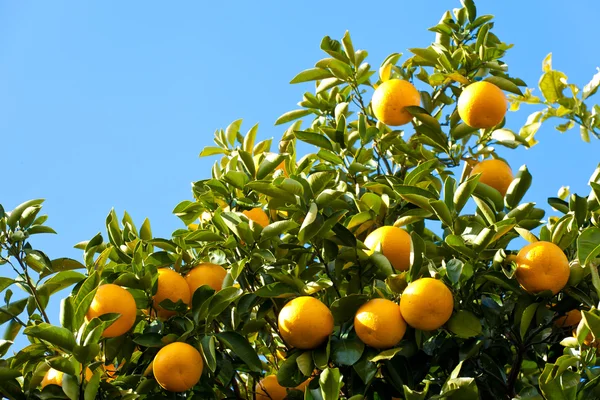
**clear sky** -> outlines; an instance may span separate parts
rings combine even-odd
[[[215,2],[197,1],[157,2],[139,1],[0,1],[0,160],[2,168],[0,203],[8,210],[30,198],[47,198],[44,209],[50,216],[48,223],[60,234],[36,238],[32,243],[53,258],[65,256],[81,259],[81,253],[72,246],[104,230],[104,219],[113,206],[120,216],[126,209],[139,225],[148,216],[156,236],[168,237],[182,223],[170,212],[179,201],[191,198],[190,182],[208,177],[214,159],[198,159],[202,147],[212,144],[213,131],[243,117],[243,129],[260,122],[259,138],[280,137],[284,128],[272,126],[279,115],[294,108],[310,85],[288,85],[292,77],[324,56],[318,45],[325,34],[339,39],[349,29],[356,47],[369,50],[368,61],[376,68],[390,52],[407,52],[409,47],[426,47],[435,37],[426,29],[436,24],[445,10],[460,5],[459,1],[395,1],[368,7],[364,1],[312,1]],[[522,77],[530,87],[537,87],[543,57],[553,51],[555,68],[566,72],[570,82],[585,85],[600,65],[598,54],[593,50],[600,4],[597,0],[559,1],[479,1],[478,14],[496,14],[496,33],[503,41],[516,44],[506,59],[512,75]],[[576,128],[562,135],[548,123],[537,135],[540,144],[530,150],[500,151],[515,169],[526,163],[534,176],[532,188],[525,199],[543,205],[563,184],[583,195],[588,195],[587,179],[600,160],[598,140],[583,144]],[[510,116],[508,127],[518,131],[533,107],[523,106],[522,111]],[[58,298],[50,304],[49,312],[58,323]]]

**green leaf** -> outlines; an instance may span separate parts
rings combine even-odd
[[[209,146],[205,146],[199,155],[199,157],[205,157],[214,155],[219,154],[226,154],[227,150],[219,147]]]
[[[65,374],[63,376],[62,387],[64,392],[70,400],[79,400],[80,390],[78,379],[74,375]]]
[[[294,229],[297,229],[300,225],[294,221],[290,220],[285,220],[283,221],[278,221],[270,224],[262,230],[261,235],[261,240],[267,240],[280,235]]]
[[[260,297],[271,298],[284,298],[291,297],[298,294],[298,290],[295,288],[286,284],[279,282],[275,282],[262,287],[258,289],[254,294]]]
[[[343,381],[342,380],[343,378],[338,368],[327,368],[319,375],[319,382],[321,393],[323,400],[338,400]]]
[[[4,366],[0,366],[0,381],[2,382],[22,376],[21,372],[17,370],[9,368]]]
[[[450,129],[450,136],[456,140],[459,140],[463,138],[472,133],[477,131],[477,128],[473,128],[464,123],[461,123]]]
[[[336,364],[348,366],[354,365],[360,358],[364,350],[365,346],[363,342],[356,338],[352,339],[333,340],[331,343],[331,358]]]
[[[367,295],[355,294],[350,294],[337,299],[331,304],[330,309],[333,315],[334,319],[336,325],[340,325],[346,322],[353,320],[355,315],[358,310],[368,299]]]
[[[64,349],[64,350],[72,352],[76,344],[75,338],[72,332],[65,328],[53,326],[47,323],[41,323],[35,326],[29,326],[24,330],[24,334],[46,341]]]
[[[329,70],[322,68],[312,68],[303,71],[296,75],[289,83],[293,84],[305,82],[319,80],[327,78],[331,78],[334,76]]]
[[[216,356],[215,343],[215,337],[211,335],[208,335],[203,337],[201,341],[202,351],[203,356],[207,365],[212,372],[215,372],[217,364]]]
[[[227,331],[225,332],[217,333],[216,336],[221,343],[232,351],[254,372],[260,372],[262,369],[262,365],[260,360],[254,349],[250,344],[247,339],[242,336],[238,333],[231,331]]]
[[[279,125],[287,123],[295,120],[309,115],[313,113],[313,110],[309,109],[296,109],[298,110],[293,110],[285,113],[278,118],[275,123],[275,125]]]
[[[25,297],[27,298],[20,299],[0,308],[0,325],[8,321],[14,317],[20,315],[24,310],[29,300],[29,297]]]
[[[440,221],[445,225],[449,227],[453,227],[453,220],[452,215],[450,211],[446,205],[442,200],[429,200],[429,204]]]
[[[324,135],[312,132],[304,131],[295,131],[294,133],[297,139],[302,141],[316,146],[330,151],[334,150],[331,142]]]
[[[584,100],[591,96],[595,94],[600,86],[600,68],[598,71],[593,77],[590,82],[589,82],[583,87],[582,100]]]
[[[300,370],[298,365],[297,360],[304,352],[293,352],[287,356],[286,360],[285,360],[280,364],[279,369],[277,373],[277,378],[278,382],[281,386],[288,387],[296,387],[306,379],[304,375]]]
[[[102,374],[102,371],[99,367],[95,372],[93,376],[87,384],[86,384],[84,392],[84,400],[95,400],[100,386],[100,382]]]
[[[542,373],[539,378],[539,387],[546,400],[572,400],[576,399],[577,389],[580,382],[580,376],[577,374],[569,370],[563,372],[560,377],[555,375],[556,365],[548,363],[546,364]]]
[[[453,200],[454,202],[454,208],[458,214],[466,204],[469,199],[475,190],[477,186],[479,180],[479,176],[473,176],[468,179],[459,185],[454,194]]]
[[[449,280],[455,285],[458,283],[463,270],[464,264],[461,260],[454,258],[446,262],[446,269]]]
[[[498,76],[490,76],[486,78],[485,77],[485,81],[489,82],[495,85],[501,89],[522,96],[523,94],[519,87],[516,84],[509,80]]]
[[[546,100],[551,103],[556,103],[559,99],[563,98],[563,92],[567,85],[567,77],[564,73],[554,70],[550,70],[542,75],[539,83],[539,87]]]
[[[24,211],[29,207],[39,205],[43,203],[45,199],[33,199],[35,200],[30,200],[18,205],[15,209],[11,211],[7,219],[6,223],[13,231],[17,224]]]
[[[315,368],[313,359],[312,355],[312,351],[307,351],[298,356],[296,361],[298,368],[304,376],[311,376]]]
[[[476,13],[476,8],[475,4],[473,0],[461,0],[462,5],[466,8],[467,14],[467,16],[469,20],[469,22],[473,23],[476,19],[477,14]]]
[[[451,378],[445,382],[441,392],[444,396],[443,398],[454,398],[464,400],[478,400],[480,399],[477,385],[474,378],[460,377],[462,378]]]
[[[346,31],[342,39],[342,45],[344,49],[344,51],[346,55],[351,62],[355,64],[355,53],[353,45],[348,31]]]
[[[589,227],[584,230],[580,235],[577,240],[577,256],[579,260],[582,265],[587,265],[600,255],[600,228],[594,227]]]
[[[434,159],[426,161],[420,164],[409,172],[406,176],[404,180],[404,185],[413,185],[421,181],[423,177],[429,174],[439,163],[438,159]]]
[[[509,186],[505,197],[504,201],[507,207],[510,208],[517,206],[524,196],[531,185],[532,181],[532,176],[525,165],[520,167],[520,168],[514,179]]]
[[[3,291],[15,282],[13,279],[8,278],[4,277],[0,277],[0,293]]]
[[[522,315],[520,325],[520,336],[522,340],[524,340],[527,332],[531,323],[540,304],[541,303],[532,303],[526,308]]]
[[[458,312],[454,313],[450,319],[447,324],[448,329],[459,337],[464,338],[468,338],[478,336],[482,333],[482,326],[480,321],[474,314],[469,311],[465,310],[459,310]]]
[[[230,124],[226,129],[225,131],[225,135],[229,144],[232,146],[236,143],[235,142],[236,138],[239,131],[242,123],[242,119],[238,119]]]

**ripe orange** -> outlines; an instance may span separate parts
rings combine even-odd
[[[190,289],[185,279],[180,274],[169,268],[162,268],[158,270],[157,291],[153,298],[153,306],[160,318],[167,318],[177,313],[176,312],[165,309],[159,306],[161,302],[168,299],[174,302],[180,300],[187,304],[190,302]]]
[[[464,89],[459,97],[457,104],[457,109],[460,116],[467,125],[473,128],[481,128],[485,129],[493,127],[502,122],[507,110],[507,102],[506,97],[500,88],[490,82],[480,81],[471,84]]]
[[[578,325],[582,319],[582,315],[581,311],[577,309],[573,309],[565,313],[565,315],[561,316],[554,321],[554,325],[560,328],[570,327]]]
[[[283,339],[290,345],[297,348],[306,350],[316,348],[321,344],[332,334],[334,326],[333,316],[329,308],[318,299],[308,296],[302,296],[289,301],[281,310],[278,317],[279,332]]]
[[[227,273],[225,269],[219,265],[208,263],[200,263],[190,271],[188,273],[185,278],[189,288],[191,297],[193,297],[194,292],[202,285],[208,285],[216,291],[221,290],[224,279]]]
[[[268,375],[257,383],[255,388],[256,398],[258,400],[264,400],[268,399],[275,400],[284,400],[288,394],[288,390],[284,387],[280,385],[275,375]],[[297,386],[295,389],[299,390],[304,392],[309,383],[311,379],[311,377],[304,382]]]
[[[88,321],[105,314],[112,313],[117,313],[121,314],[117,320],[104,330],[102,335],[108,338],[120,336],[124,334],[131,329],[135,322],[137,309],[135,301],[130,292],[117,285],[111,284],[104,284],[99,286],[86,315]]]
[[[403,229],[392,226],[383,226],[370,233],[363,243],[370,249],[369,255],[376,251],[381,252],[390,262],[395,269],[399,271],[407,271],[410,267],[411,245],[412,244],[410,235]]]
[[[394,126],[404,125],[412,120],[413,116],[403,108],[410,106],[420,106],[420,96],[419,92],[410,82],[399,79],[391,79],[378,86],[373,95],[371,103],[373,111],[378,120],[387,125]]]
[[[203,361],[200,352],[194,347],[186,343],[180,342],[173,342],[160,349],[153,361],[153,372],[156,380],[162,388],[172,392],[184,392],[195,386],[199,381],[202,374],[203,366]]]
[[[390,300],[378,298],[370,300],[359,308],[354,319],[354,327],[357,335],[363,343],[375,348],[382,349],[393,347],[401,340],[405,333],[406,329],[406,323],[401,314],[400,307]]]
[[[53,368],[50,368],[46,373],[43,378],[41,382],[41,388],[44,389],[48,385],[53,385],[62,386],[63,377],[64,373]],[[88,381],[92,379],[93,373],[88,366],[86,369],[85,379]]]
[[[454,303],[452,293],[444,283],[439,280],[431,278],[422,278],[410,283],[406,288],[401,296],[400,307],[403,318],[410,326],[420,330],[429,331],[436,330],[446,323],[452,315]]]
[[[550,242],[539,241],[527,245],[521,249],[517,255],[517,267],[515,275],[518,281],[525,290],[532,293],[538,293],[549,289],[554,294],[558,293],[568,282],[570,271],[568,260],[563,251],[556,245]]]
[[[263,227],[263,228],[270,224],[268,216],[262,208],[254,208],[250,210],[244,210],[242,213],[248,217],[251,220]]]
[[[498,159],[489,159],[477,163],[471,172],[471,175],[481,174],[479,181],[497,190],[504,196],[514,178],[512,171],[509,165],[503,161]]]

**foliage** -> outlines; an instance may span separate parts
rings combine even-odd
[[[256,143],[257,125],[243,135],[240,120],[215,133],[215,147],[205,147],[200,156],[220,155],[210,177],[193,183],[193,200],[180,202],[172,212],[186,225],[167,238],[154,237],[148,219],[138,228],[126,212],[120,222],[114,210],[106,218],[106,235],[99,234],[75,246],[83,251],[83,262],[65,258],[51,260],[34,246],[32,234],[54,233],[40,214],[42,200],[29,200],[8,213],[0,206],[0,266],[14,269],[17,279],[0,278],[5,305],[0,308],[0,321],[5,327],[0,354],[0,393],[9,398],[125,398],[172,398],[153,379],[149,366],[161,346],[182,340],[201,350],[205,366],[202,378],[185,398],[252,398],[258,379],[273,372],[283,386],[295,387],[312,376],[304,399],[470,399],[474,398],[585,399],[600,397],[600,378],[594,340],[600,333],[600,280],[597,269],[600,252],[600,165],[590,179],[590,195],[547,199],[557,214],[542,222],[544,211],[533,203],[520,203],[533,178],[523,165],[505,196],[469,175],[472,162],[488,157],[499,158],[498,149],[535,145],[534,136],[542,123],[553,116],[568,121],[556,127],[563,132],[578,123],[585,141],[600,132],[599,106],[586,104],[600,85],[599,73],[582,90],[566,82],[566,74],[552,69],[550,56],[544,61],[540,89],[545,100],[535,97],[522,80],[510,75],[503,58],[510,47],[494,34],[492,15],[478,15],[473,0],[463,0],[463,7],[446,13],[432,29],[436,37],[431,47],[409,49],[412,54],[401,63],[402,54],[392,53],[375,71],[366,61],[367,51],[356,50],[347,32],[340,42],[325,36],[320,47],[328,56],[293,78],[292,83],[315,82],[315,91],[305,92],[299,108],[280,116],[276,124],[288,124],[275,153],[270,139]],[[407,284],[425,275],[439,278],[454,292],[454,315],[443,328],[428,333],[410,328],[397,347],[381,351],[362,344],[352,327],[355,310],[372,298],[398,300]],[[572,264],[569,285],[557,295],[525,293],[514,278],[515,266],[507,258],[512,240],[520,236],[529,241],[551,241],[562,248]],[[466,84],[484,79],[511,93],[511,111],[526,103],[543,105],[517,133],[502,125],[477,131],[461,122],[454,104]],[[288,348],[278,333],[277,314],[289,299],[303,294],[317,297],[333,311],[335,331],[326,343],[310,351]],[[151,310],[158,268],[170,267],[183,274],[204,260],[225,266],[228,272],[221,291],[204,286],[194,292],[190,306],[164,301],[160,306],[178,313],[167,320],[157,320]],[[366,98],[373,87],[393,77],[413,81],[421,91],[421,107],[410,107],[414,120],[402,131],[377,122]],[[112,314],[86,322],[85,314],[100,282],[122,285],[134,296],[138,309],[136,324],[128,334],[105,340],[101,331],[119,316]],[[395,271],[384,255],[367,252],[363,243],[368,233],[385,224],[404,228],[412,235],[411,268],[404,272]],[[72,286],[71,294],[61,302],[60,326],[51,325],[46,310],[50,295]],[[559,328],[552,322],[571,309],[582,310],[582,320],[576,328]],[[62,388],[51,385],[41,390],[40,381],[50,366],[65,373]],[[270,224],[264,228],[241,213],[257,206],[269,210]],[[26,334],[31,344],[9,356],[9,349],[18,333]],[[314,146],[316,150],[297,159],[298,141]],[[108,378],[101,364],[118,365],[117,379]],[[91,380],[82,379],[88,366],[95,374]],[[302,398],[301,392],[292,390],[287,398]],[[15,287],[26,297],[13,300]],[[312,119],[304,129],[299,118]]]

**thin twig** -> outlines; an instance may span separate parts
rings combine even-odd
[[[15,258],[18,262],[22,269],[25,275],[27,285],[28,285],[32,292],[32,294],[36,303],[37,307],[42,315],[46,323],[50,323],[50,320],[45,310],[41,305],[37,290],[30,277],[28,273],[28,269],[26,264],[21,260],[20,256],[15,256]]]
[[[26,328],[27,326],[18,316],[14,315],[8,311],[2,308],[0,308],[0,312],[1,312],[11,317],[11,319],[13,319],[23,327]]]

